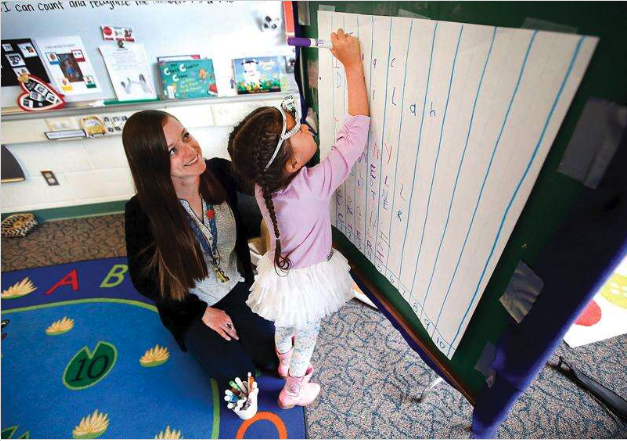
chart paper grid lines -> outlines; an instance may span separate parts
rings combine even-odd
[[[525,204],[598,42],[597,38],[566,34],[407,18],[371,16],[319,11],[319,37],[326,38],[339,27],[359,37],[370,104],[371,125],[366,148],[347,180],[337,191],[331,207],[333,224],[361,251],[404,297],[439,349],[451,359]],[[320,50],[319,80],[321,150],[323,159],[332,146],[347,110],[346,80],[341,64],[326,50]]]

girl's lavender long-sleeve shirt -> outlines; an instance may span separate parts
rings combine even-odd
[[[330,253],[332,244],[330,214],[330,200],[334,192],[348,177],[352,167],[364,150],[367,140],[370,118],[362,115],[355,116],[347,115],[343,124],[337,135],[335,144],[327,157],[319,164],[311,168],[304,167],[300,170],[287,187],[272,194],[279,230],[283,257],[289,255],[293,268],[301,268],[325,261]],[[255,186],[255,196],[272,238],[271,251],[275,249],[275,237],[272,223],[259,186]]]

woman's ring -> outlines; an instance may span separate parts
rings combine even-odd
[[[232,324],[230,323],[228,323],[226,324],[227,328],[231,329],[232,328]]]

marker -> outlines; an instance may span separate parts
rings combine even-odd
[[[228,395],[224,397],[224,400],[228,402],[236,402],[240,399],[236,396],[228,396]]]
[[[241,396],[242,394],[242,392],[237,389],[233,388],[232,387],[230,391],[233,395],[237,396]]]
[[[322,48],[332,48],[333,46],[332,42],[327,40],[306,38],[296,37],[288,37],[287,44],[293,46],[305,47]]]
[[[248,391],[246,387],[240,379],[241,378],[237,377],[235,378],[235,382],[240,390],[245,394],[248,394]]]
[[[229,383],[232,389],[231,390],[238,395],[244,391],[232,380],[230,380]],[[241,381],[240,382],[241,384]]]
[[[252,377],[250,371],[248,374],[248,387],[249,393],[253,391],[254,377]]]

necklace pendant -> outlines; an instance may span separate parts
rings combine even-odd
[[[228,276],[224,273],[222,269],[218,267],[214,267],[214,272],[215,270],[216,277],[221,283],[225,283],[229,281],[230,280]]]

